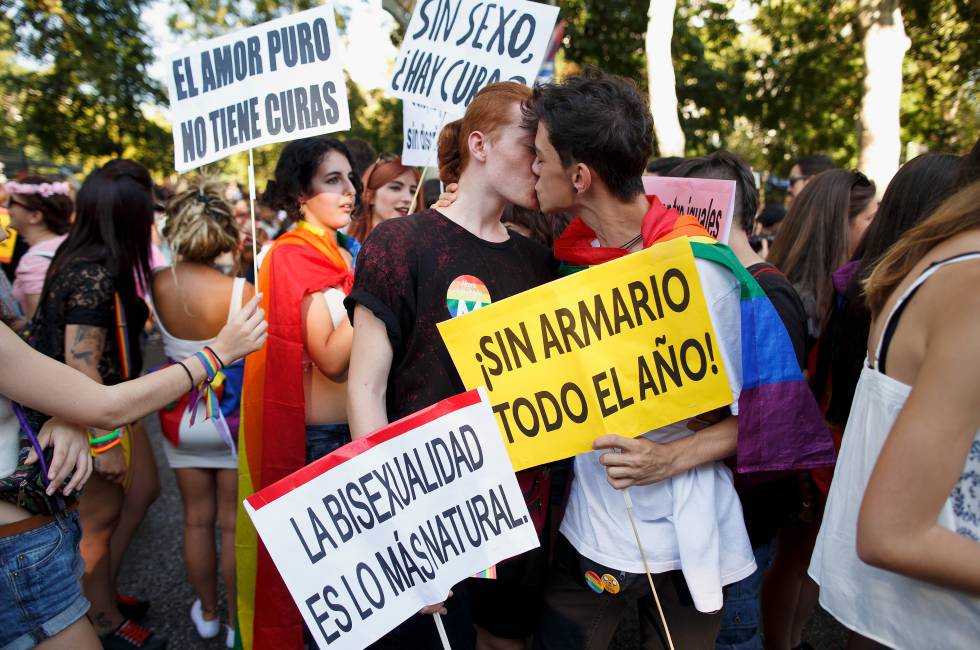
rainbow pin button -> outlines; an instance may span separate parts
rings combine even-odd
[[[491,297],[488,289],[483,281],[473,275],[461,275],[452,281],[447,292],[447,308],[453,318],[466,314],[491,304]]]
[[[590,570],[584,573],[586,585],[596,593],[602,593],[604,590],[604,585],[603,581],[596,572]]]

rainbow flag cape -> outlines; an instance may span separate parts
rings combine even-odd
[[[305,466],[305,405],[302,368],[304,350],[302,341],[301,302],[306,294],[337,285],[348,293],[354,279],[335,241],[303,228],[296,228],[279,238],[268,253],[259,271],[258,290],[263,294],[262,305],[269,323],[269,338],[264,347],[246,358],[239,430],[239,502],[236,532],[237,627],[236,646],[239,650],[290,650],[303,647],[302,620],[285,585],[241,504],[246,497]],[[356,241],[338,234],[337,241],[355,255]]]
[[[723,266],[731,272],[741,285],[740,318],[742,365],[742,388],[739,398],[738,434],[736,468],[738,472],[755,474],[781,471],[809,469],[834,465],[835,450],[831,436],[814,397],[799,367],[791,341],[782,321],[763,290],[728,247],[711,238],[696,220],[664,207],[657,197],[649,196],[650,206],[642,226],[644,248],[682,236],[690,241],[694,256]],[[561,272],[567,274],[629,254],[622,249],[595,246],[595,233],[577,217],[555,244],[555,255],[562,264]]]

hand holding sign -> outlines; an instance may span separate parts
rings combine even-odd
[[[439,330],[466,387],[486,386],[515,470],[519,470],[588,451],[595,439],[611,431],[632,437],[732,402],[732,395],[689,242],[680,238],[550,283],[439,324]]]

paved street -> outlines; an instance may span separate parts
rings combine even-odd
[[[152,604],[149,615],[144,623],[150,629],[169,638],[171,650],[223,648],[224,634],[215,639],[206,641],[197,636],[188,615],[194,596],[185,576],[182,559],[182,508],[173,472],[168,467],[160,446],[161,436],[156,415],[145,419],[156,453],[162,488],[161,496],[150,510],[135,538],[123,568],[120,584],[121,591],[152,600]],[[842,628],[821,610],[807,629],[805,637],[817,650],[838,650],[843,648],[845,637]],[[627,620],[621,628],[613,645],[613,650],[631,650],[639,647],[635,617]],[[161,360],[158,346],[151,345],[146,352],[146,367],[152,367]],[[221,611],[226,611],[222,600]]]

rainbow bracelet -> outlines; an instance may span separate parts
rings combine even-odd
[[[194,357],[200,361],[205,370],[208,384],[209,383],[214,380],[215,377],[220,370],[220,366],[217,360],[207,352],[207,347],[205,350],[199,351],[194,354]]]

